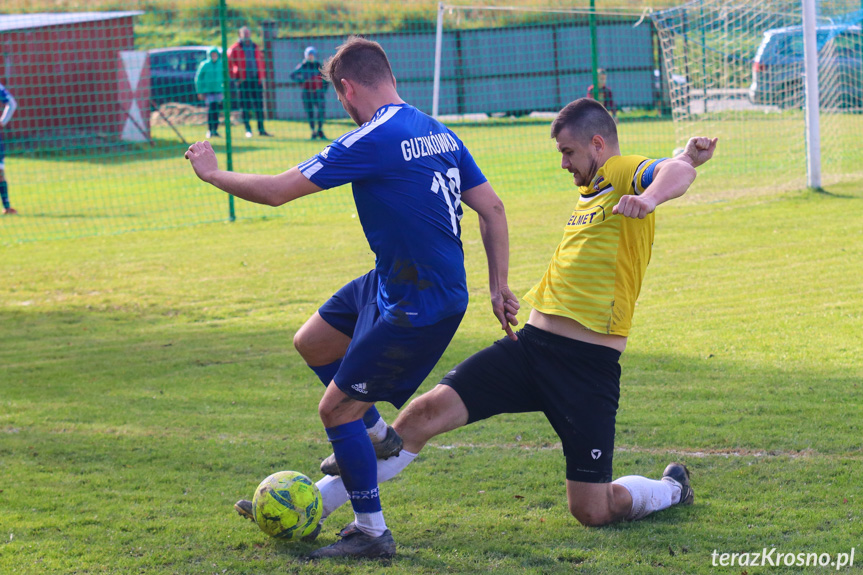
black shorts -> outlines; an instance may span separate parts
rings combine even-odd
[[[566,462],[566,476],[568,480],[593,483],[607,483],[611,481],[616,415],[619,400],[620,352],[608,347],[577,341],[527,325],[518,332],[518,342],[504,338],[467,359],[446,375],[441,382],[457,392],[467,408],[470,423],[503,413],[543,412],[561,439]]]

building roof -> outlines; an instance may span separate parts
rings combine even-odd
[[[101,21],[134,16],[145,14],[141,11],[117,11],[115,12],[87,12],[65,13],[40,13],[18,14],[0,14],[0,32],[39,28],[52,26],[77,24],[87,22]]]

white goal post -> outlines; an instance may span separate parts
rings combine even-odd
[[[804,57],[805,109],[806,126],[807,184],[809,188],[821,189],[821,155],[819,105],[818,54],[816,35],[816,0],[802,0],[802,14]]]

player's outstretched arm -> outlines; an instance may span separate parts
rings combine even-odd
[[[668,160],[658,163],[655,170],[653,181],[641,195],[625,195],[613,209],[613,214],[618,214],[629,217],[642,219],[655,210],[658,205],[681,196],[686,192],[696,178],[696,168],[709,160],[715,151],[718,139],[702,138],[691,138],[684,152]]]
[[[655,210],[658,205],[681,196],[685,193],[696,177],[696,169],[687,162],[676,157],[657,164],[653,181],[641,195],[630,194],[622,196],[618,204],[612,209],[612,213],[626,217],[642,219]]]
[[[251,202],[272,206],[278,206],[304,196],[321,191],[321,188],[311,182],[296,167],[277,175],[246,174],[219,170],[216,157],[209,141],[193,143],[185,154],[185,158],[189,160],[197,176],[202,180],[230,194]]]
[[[689,139],[682,153],[675,157],[675,159],[681,159],[688,162],[695,168],[699,167],[711,159],[715,150],[719,138],[698,137],[694,137]]]
[[[509,250],[507,221],[503,204],[489,183],[487,182],[463,192],[461,201],[477,212],[479,219],[480,230],[488,261],[489,275],[489,283],[493,313],[501,323],[501,327],[512,340],[518,339],[510,327],[518,325],[517,314],[519,307],[518,299],[508,287],[508,264]]]

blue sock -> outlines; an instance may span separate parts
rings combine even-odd
[[[381,418],[380,414],[374,405],[365,413],[362,419],[365,428],[368,429],[372,428]]]
[[[370,439],[361,420],[357,420],[352,422],[325,429],[332,446],[339,467],[341,477],[355,513],[374,513],[382,510],[379,496],[377,478],[377,459]]]
[[[325,386],[328,386],[334,377],[342,363],[342,359],[339,359],[334,362],[326,365],[318,366],[308,366],[317,376]],[[367,429],[373,427],[381,417],[376,407],[372,406],[366,413],[363,418],[363,422]]]
[[[327,365],[317,366],[308,366],[317,376],[325,386],[328,386],[334,377],[342,363],[342,359],[339,359]]]
[[[0,183],[0,199],[2,199],[2,204],[5,209],[10,209],[10,203],[8,197],[8,188],[7,183],[8,182],[4,181]]]

